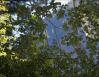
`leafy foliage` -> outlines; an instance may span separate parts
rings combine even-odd
[[[60,3],[55,3],[54,0],[48,5],[46,3],[46,6],[42,6],[41,2],[35,2],[35,0],[30,0],[28,5],[26,2],[14,1],[12,1],[11,5],[6,5],[7,1],[3,0],[2,0],[0,6],[0,77],[85,77],[98,77],[99,75],[99,64],[98,66],[99,60],[99,49],[97,45],[99,42],[99,14],[99,1],[94,0],[81,0],[80,4],[76,7],[76,6],[72,8],[68,8],[68,6],[66,5],[60,5]],[[44,19],[49,19],[54,15],[59,19],[65,18],[63,17],[67,15],[68,16],[61,29],[62,29],[67,33],[61,39],[61,44],[59,39],[57,38],[57,34],[56,27],[53,27],[55,32],[56,39],[54,39],[54,41],[50,46],[48,42],[47,31],[48,26],[45,22]],[[73,48],[73,52],[69,52],[68,50],[64,49],[63,50],[63,46],[68,47],[68,46],[72,46]],[[18,31],[19,35],[13,33],[14,31]],[[54,26],[54,25],[55,24],[51,25]]]

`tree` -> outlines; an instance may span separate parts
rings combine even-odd
[[[55,3],[54,0],[48,5],[47,4],[43,6],[33,0],[29,0],[30,4],[26,4],[26,2],[22,2],[12,1],[11,3],[5,4],[8,3],[4,0],[2,0],[0,7],[0,76],[3,77],[85,77],[98,77],[99,75],[98,76],[99,64],[98,66],[99,49],[97,45],[96,45],[99,41],[98,28],[99,22],[98,24],[99,18],[99,14],[98,16],[99,10],[99,6],[98,1],[94,0],[87,0],[83,1],[81,0],[80,4],[77,6],[75,6],[75,0],[74,1],[74,7],[69,9],[67,5],[60,5],[60,3]],[[60,19],[67,15],[68,16],[66,22],[64,22],[63,29],[66,34],[61,39],[61,45],[60,42],[57,38],[57,32],[55,28],[59,28],[49,20],[54,14],[58,19]],[[56,38],[52,41],[54,41],[52,45],[49,45],[48,41],[47,30],[48,25],[44,21],[43,19],[45,19],[52,24],[53,27],[55,32],[55,36]],[[72,51],[74,52],[69,52],[61,47],[64,45],[65,46],[72,46],[74,50]],[[12,31],[16,31],[16,27],[18,27],[19,36],[14,35]],[[71,31],[68,30],[72,29],[71,30]],[[82,46],[85,45],[84,47]]]

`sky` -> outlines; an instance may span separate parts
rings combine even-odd
[[[67,4],[72,0],[55,0],[55,2],[61,2],[61,4]]]

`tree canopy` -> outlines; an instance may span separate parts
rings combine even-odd
[[[57,2],[55,2],[55,0],[25,0],[1,0],[0,3],[0,77],[99,77],[99,1],[97,0],[80,0],[79,4],[77,6],[76,1],[77,0],[72,0],[73,2],[73,7],[69,7],[66,3],[66,5],[61,5],[61,3]],[[50,45],[48,41],[48,25],[45,21],[49,22],[53,28],[55,37],[52,44]],[[61,28],[56,26],[54,22],[50,21],[52,17],[56,17],[57,20],[61,20],[61,18],[64,22]],[[62,37],[59,37],[62,39],[58,39],[58,34],[57,36],[58,31],[56,30],[57,28],[62,30],[64,33]],[[72,47],[72,52],[69,52],[71,51],[64,49],[67,47]],[[50,35],[50,37],[54,37],[52,36]]]

